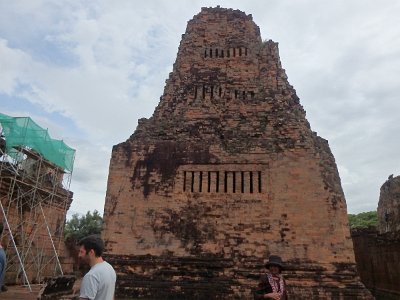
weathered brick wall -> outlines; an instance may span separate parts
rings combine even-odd
[[[392,174],[388,179],[382,186],[380,190],[380,195],[377,212],[378,212],[379,230],[382,233],[389,232],[400,231],[400,176],[395,177],[394,178]]]
[[[378,231],[373,228],[367,229],[356,229],[351,232],[354,245],[355,255],[358,268],[362,282],[371,290],[377,299],[400,299],[400,206],[400,176],[394,177],[392,174],[382,186],[380,190],[380,196],[378,206]]]
[[[205,8],[190,21],[179,48],[177,58],[158,106],[150,119],[141,119],[135,133],[125,142],[114,146],[111,159],[105,207],[103,236],[107,243],[108,259],[115,264],[119,272],[118,291],[122,294],[163,299],[167,296],[180,298],[251,298],[251,293],[263,268],[264,259],[271,253],[281,255],[288,265],[287,275],[290,295],[294,299],[318,298],[323,299],[369,299],[368,291],[362,286],[356,274],[353,249],[347,222],[346,205],[336,165],[327,142],[312,132],[294,89],[290,86],[280,62],[277,44],[271,41],[262,42],[259,31],[251,16],[239,11],[217,8]]]
[[[56,186],[41,182],[37,182],[21,175],[16,175],[12,168],[5,166],[0,166],[0,199],[14,238],[20,256],[24,263],[25,271],[30,283],[37,283],[47,277],[51,277],[55,275],[56,266],[55,247],[64,273],[72,272],[73,262],[65,246],[62,233],[67,211],[72,201],[72,193],[61,187],[57,181]],[[6,284],[20,284],[25,283],[23,273],[19,259],[4,219],[3,214],[0,210],[0,220],[4,225],[2,244],[6,248],[7,260]],[[48,229],[52,235],[54,247],[49,236]]]
[[[352,236],[356,260],[358,269],[361,279],[365,286],[371,290],[377,299],[388,300],[400,299],[400,231],[384,233],[379,233],[374,229],[359,229],[357,230],[352,230]]]

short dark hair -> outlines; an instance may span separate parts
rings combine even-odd
[[[3,232],[3,230],[4,226],[3,228],[3,224],[4,223],[0,222],[0,236]]]
[[[83,246],[87,253],[91,250],[93,249],[96,257],[100,257],[102,254],[104,250],[104,243],[102,239],[101,239],[99,235],[90,235],[80,240],[78,243],[79,246]]]

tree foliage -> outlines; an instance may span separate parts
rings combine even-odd
[[[364,212],[357,214],[350,214],[348,215],[350,228],[360,228],[377,227],[378,225],[378,220],[377,211],[371,211],[369,212]]]
[[[74,214],[70,220],[66,222],[65,228],[64,233],[65,231],[65,240],[68,242],[76,242],[85,237],[92,234],[100,234],[101,232],[103,220],[97,210],[94,210],[92,214],[89,210],[85,215],[81,216],[78,214]]]

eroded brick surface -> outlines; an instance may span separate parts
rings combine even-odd
[[[346,205],[335,161],[327,142],[311,130],[303,108],[281,65],[277,43],[270,40],[263,43],[258,27],[250,16],[240,11],[218,8],[205,8],[189,22],[180,44],[176,61],[170,74],[158,106],[150,119],[141,119],[135,133],[125,142],[114,146],[110,166],[104,216],[105,224],[103,234],[108,250],[108,258],[118,270],[118,294],[162,299],[251,298],[251,291],[256,285],[266,257],[270,254],[279,254],[287,263],[286,275],[291,299],[370,299],[370,295],[360,282],[356,274],[353,248],[348,227]]]
[[[41,283],[46,277],[50,277],[60,273],[59,265],[56,259],[56,253],[64,273],[68,273],[73,271],[73,261],[64,243],[63,230],[67,211],[72,203],[73,193],[65,189],[59,182],[51,183],[44,180],[38,181],[44,177],[35,176],[33,181],[31,177],[27,176],[25,171],[21,170],[17,174],[8,162],[1,162],[0,169],[0,200],[7,218],[7,222],[0,209],[0,220],[5,226],[2,238],[2,244],[6,250],[7,258],[7,265],[5,279],[6,284],[25,284],[25,274],[31,284]],[[9,228],[6,226],[8,221],[14,241],[12,240]],[[21,260],[25,269],[21,269]],[[14,243],[19,251],[15,249]]]
[[[381,187],[380,191],[380,195],[377,212],[378,212],[379,229],[380,233],[400,231],[400,176],[395,177],[394,178],[392,174],[385,183]]]
[[[399,284],[400,280],[400,176],[394,177],[391,175],[381,187],[380,192],[380,197],[377,210],[378,214],[378,231],[374,228],[352,230],[352,235],[357,265],[362,281],[373,293],[376,299],[383,299],[387,300],[396,299],[400,299],[400,288]]]
[[[363,283],[372,291],[376,299],[389,300],[400,299],[400,288],[399,284],[400,280],[400,231],[380,233],[373,229],[359,229],[351,231],[354,244],[355,255],[359,272]]]

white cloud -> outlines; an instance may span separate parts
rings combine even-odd
[[[251,15],[260,28],[263,39],[272,39],[279,43],[282,63],[306,110],[312,129],[328,140],[338,163],[349,208],[352,212],[375,209],[378,201],[379,188],[389,174],[400,174],[398,151],[400,144],[395,137],[399,131],[398,114],[400,103],[397,99],[400,85],[398,74],[400,70],[400,31],[397,25],[400,12],[400,2],[388,0],[384,4],[373,1],[323,1],[311,0],[289,1],[276,0],[264,1],[151,1],[143,2],[119,0],[115,1],[0,1],[0,95],[23,98],[44,111],[34,113],[39,120],[70,142],[77,151],[72,188],[76,195],[72,210],[87,212],[92,206],[100,211],[104,201],[109,159],[112,146],[127,139],[133,132],[140,117],[149,117],[157,105],[176,55],[181,36],[185,32],[186,22],[199,12],[202,6],[217,6],[237,8]],[[79,134],[75,136],[70,129],[55,124],[54,112],[67,118]],[[6,107],[10,113],[25,111],[15,99],[15,108]]]
[[[18,81],[22,74],[24,69],[24,66],[30,63],[30,58],[22,51],[9,48],[7,41],[0,37],[0,92],[10,95],[10,94],[14,93],[16,88],[18,84]]]

